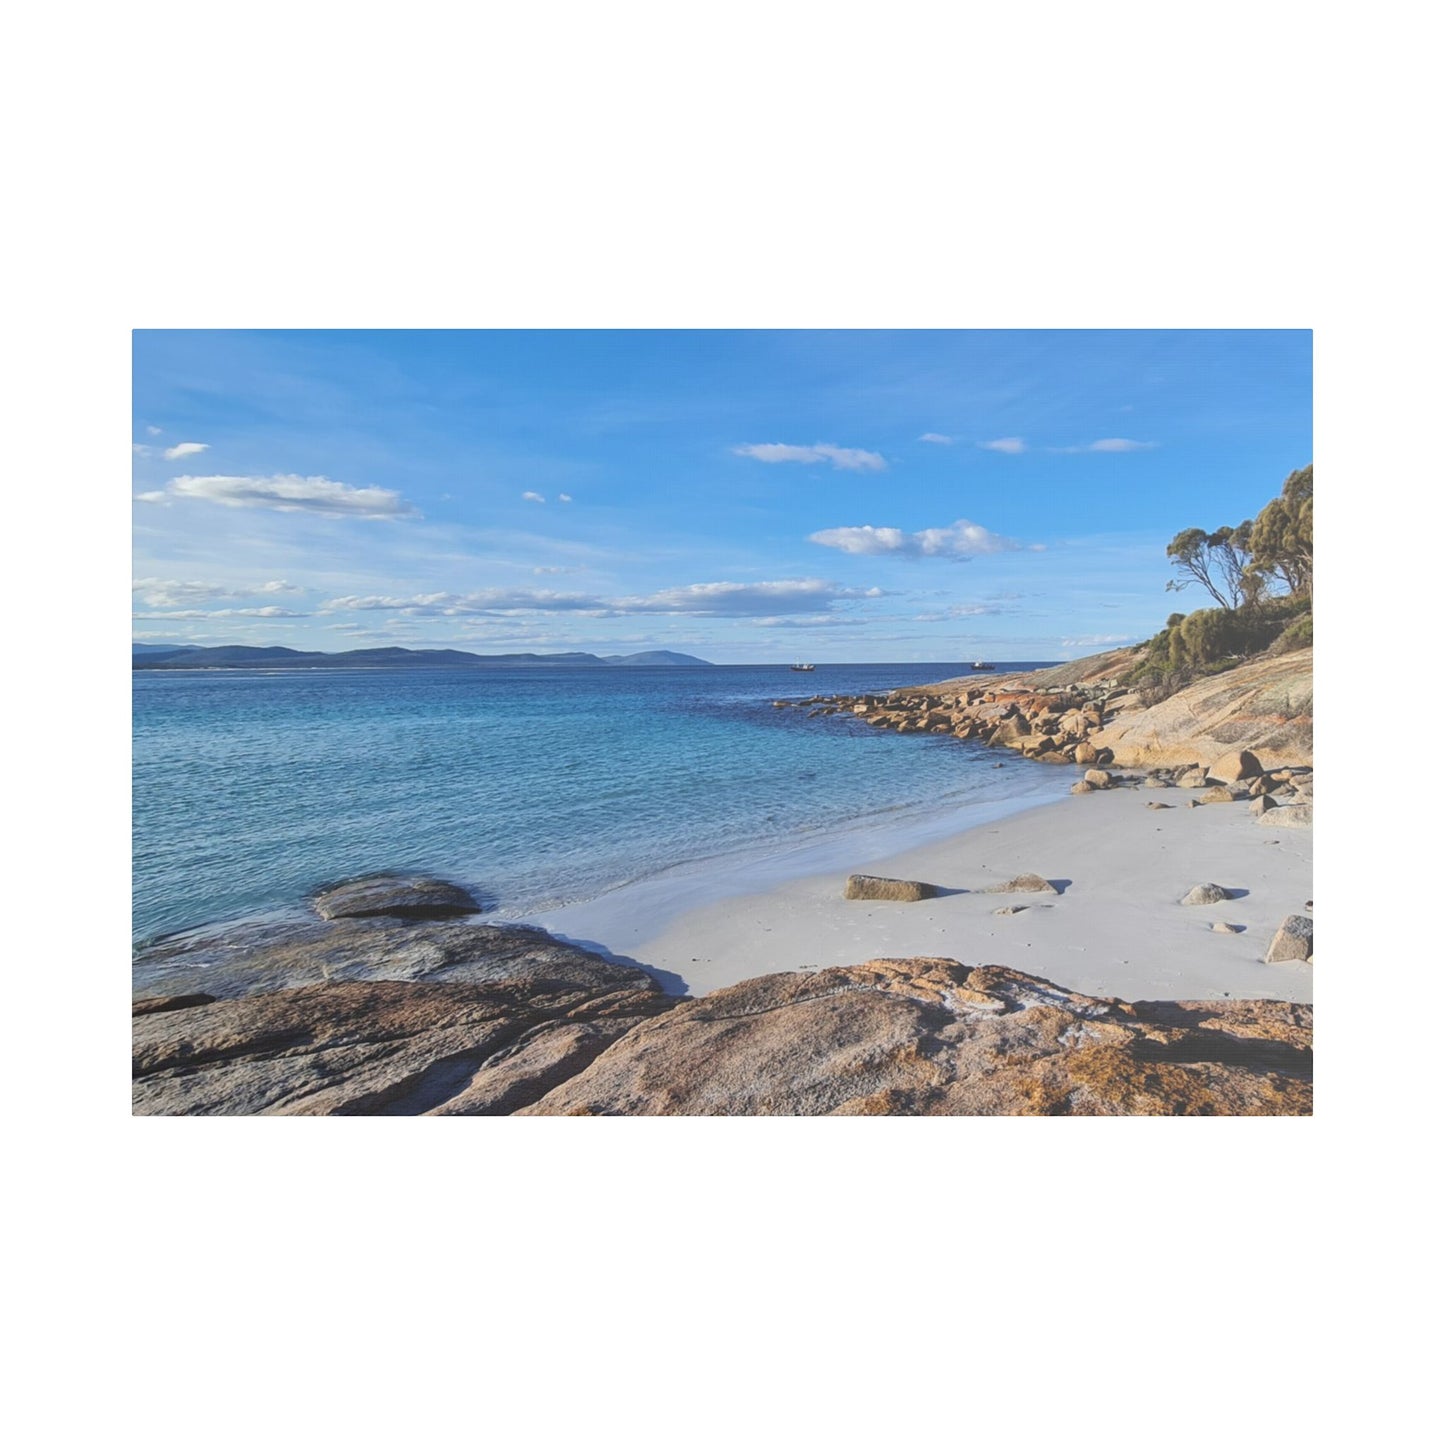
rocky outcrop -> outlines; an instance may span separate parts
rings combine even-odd
[[[1312,762],[1312,648],[1256,660],[1196,682],[1151,707],[1124,705],[1092,741],[1112,749],[1116,762],[1127,767],[1199,763],[1212,768],[1211,760],[1248,751],[1260,767],[1271,768]],[[1221,782],[1235,781],[1215,774]]]
[[[506,979],[486,984],[392,982],[328,983],[225,1000],[183,1010],[148,1014],[133,1022],[133,1112],[140,1114],[412,1114],[431,1112],[507,1113],[534,1101],[589,1062],[638,1023],[675,1005],[644,974],[616,967],[610,988],[562,980]]]
[[[351,920],[329,924],[267,925],[172,941],[145,952],[136,963],[142,985],[181,987],[198,975],[211,981],[208,993],[172,993],[137,1000],[133,1022],[136,1113],[328,1113],[511,1112],[577,1071],[638,1022],[674,1005],[649,974],[559,941],[540,930],[470,924]]]
[[[542,987],[557,983],[588,988],[615,988],[617,968],[596,954],[565,944],[540,929],[454,921],[408,923],[387,919],[359,919],[328,923],[306,920],[289,923],[245,924],[175,936],[139,951],[133,962],[133,985],[139,994],[169,996],[202,992],[219,999],[338,981],[386,981],[477,983],[516,979]],[[628,971],[640,988],[649,977],[636,969]]]
[[[934,897],[937,891],[933,885],[918,881],[887,878],[861,874],[851,874],[846,880],[843,895],[847,900],[866,900],[912,902]]]
[[[1241,1001],[1131,1004],[1079,995],[1015,970],[920,958],[758,978],[685,1003],[633,1029],[586,1068],[519,1112],[530,1115],[962,1115],[1306,1114],[1311,1111],[1311,1010],[1307,1005]]]
[[[1310,763],[1312,756],[1312,649],[1261,658],[1199,680],[1150,707],[1123,680],[1140,660],[1140,649],[1123,649],[1037,672],[951,679],[923,688],[904,688],[880,697],[838,695],[780,702],[786,707],[828,703],[828,713],[901,732],[930,732],[1012,749],[1047,763],[1136,767],[1199,766],[1201,787],[1206,767],[1218,783],[1246,782],[1266,769]]]
[[[332,967],[350,950],[345,978],[259,991],[242,986],[314,970],[321,955],[317,937],[241,945],[250,964],[217,975],[226,997],[193,992],[141,998],[133,1022],[134,1111],[140,1114],[398,1114],[1301,1113],[1310,1111],[1309,1008],[1281,1003],[1129,1003],[1083,996],[1014,970],[923,958],[761,977],[694,1001],[666,997],[648,975],[531,931],[450,924],[377,925],[358,922],[329,925]],[[414,971],[415,977],[360,978],[387,968]]]
[[[410,919],[443,919],[476,914],[483,911],[476,899],[463,888],[445,880],[427,876],[384,874],[359,878],[322,890],[311,900],[316,912],[325,920],[385,916]]]

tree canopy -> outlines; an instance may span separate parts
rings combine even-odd
[[[1166,585],[1169,591],[1179,591],[1197,581],[1221,608],[1231,611],[1257,604],[1267,595],[1271,581],[1283,583],[1290,595],[1312,596],[1312,520],[1313,486],[1312,463],[1287,477],[1280,496],[1268,503],[1257,518],[1208,532],[1196,526],[1180,531],[1167,546],[1167,554],[1180,573]]]
[[[1266,505],[1254,524],[1251,542],[1253,557],[1251,568],[1256,574],[1281,580],[1292,595],[1312,596],[1313,539],[1312,534],[1313,506],[1313,463],[1291,473],[1284,483],[1281,495]]]

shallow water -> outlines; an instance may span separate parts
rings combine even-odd
[[[806,710],[772,708],[773,698],[874,691],[957,676],[969,668],[961,663],[825,666],[806,676],[781,667],[144,672],[133,674],[133,929],[138,938],[293,905],[323,883],[370,870],[411,869],[442,873],[478,890],[502,918],[534,915],[704,857],[790,851],[839,827],[886,826],[919,811],[937,815],[958,805],[1052,796],[1067,790],[1063,772],[948,738],[886,733],[850,718],[807,719]],[[1045,664],[1007,663],[999,671]]]

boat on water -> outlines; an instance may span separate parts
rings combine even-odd
[[[807,663],[796,663],[791,666],[791,670],[795,672],[811,672],[815,670],[815,664]]]
[[[973,662],[971,670],[977,672],[995,671],[996,669],[993,663],[978,660]]]

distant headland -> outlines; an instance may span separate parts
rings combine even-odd
[[[584,652],[552,654],[521,653],[494,655],[481,655],[453,649],[414,650],[398,647],[371,648],[338,653],[306,652],[283,647],[225,646],[220,647],[168,646],[133,644],[132,670],[233,669],[256,668],[402,668],[432,666],[534,667],[539,666],[594,667],[714,666],[703,659],[662,649],[626,655],[599,656]]]

